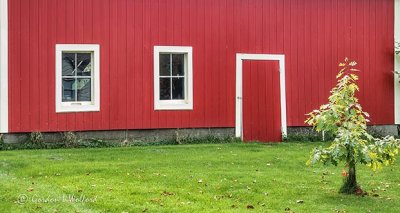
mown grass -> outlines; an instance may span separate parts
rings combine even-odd
[[[241,212],[245,211],[264,212],[283,212],[287,211],[300,212],[400,212],[400,168],[399,164],[384,169],[376,174],[363,167],[358,167],[359,183],[370,195],[363,197],[337,194],[341,182],[341,167],[305,166],[308,154],[314,146],[322,145],[322,143],[291,143],[272,144],[211,144],[90,149],[26,150],[0,152],[0,212],[143,212]],[[77,200],[71,201],[72,196]]]

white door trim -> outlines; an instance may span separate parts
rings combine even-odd
[[[394,108],[395,120],[395,124],[400,124],[400,82],[399,84],[400,79],[397,74],[394,74],[394,95],[395,103]],[[394,27],[394,40],[400,42],[400,0],[395,0],[394,5],[395,14]],[[400,56],[395,54],[394,55],[394,70],[398,72],[400,72]]]
[[[285,80],[285,56],[278,54],[246,54],[238,53],[236,56],[236,118],[235,133],[236,137],[239,137],[243,139],[243,119],[242,96],[242,90],[243,80],[242,76],[243,68],[243,60],[268,60],[279,61],[280,83],[280,94],[281,116],[281,131],[284,138],[287,134],[287,130],[286,107],[286,103]]]
[[[8,0],[0,0],[0,133],[8,133]]]

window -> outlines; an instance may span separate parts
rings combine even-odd
[[[96,111],[100,110],[100,103],[99,99],[100,95],[99,78],[100,69],[99,64],[99,45],[75,44],[58,44],[56,47],[56,112],[73,112]]]
[[[155,110],[193,110],[193,94],[192,71],[192,47],[160,46],[154,46],[154,104]]]

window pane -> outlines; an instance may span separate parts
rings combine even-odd
[[[75,83],[75,79],[71,78],[64,78],[62,81],[63,88],[62,93],[62,101],[65,102],[72,102],[76,101],[75,98],[75,91],[74,87]]]
[[[74,70],[75,68],[75,53],[62,53],[62,75],[65,76],[75,76]]]
[[[160,76],[169,76],[171,75],[170,66],[170,54],[160,54]]]
[[[172,81],[172,88],[173,98],[171,99],[178,100],[185,99],[184,88],[184,78],[173,78]]]
[[[77,96],[77,101],[91,101],[91,79],[88,79],[84,78],[82,79],[78,79],[76,80]]]
[[[160,100],[171,100],[171,79],[169,78],[160,78]]]
[[[91,70],[92,65],[91,60],[91,53],[77,53],[77,75],[80,76],[91,76]]]
[[[173,54],[172,57],[172,64],[173,62],[172,71],[172,75],[175,76],[184,76],[184,54]]]

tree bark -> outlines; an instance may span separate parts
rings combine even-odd
[[[348,173],[344,181],[343,185],[340,190],[340,193],[351,194],[356,194],[359,189],[357,182],[356,173],[356,163],[354,159],[353,152],[353,150],[351,146],[348,145],[346,146],[347,150],[347,158],[346,162],[348,167]]]
[[[349,167],[348,171],[348,175],[345,179],[344,183],[340,190],[341,193],[350,194],[356,194],[358,190],[359,187],[358,187],[356,175],[356,166],[354,162],[348,162],[348,167]]]
[[[356,167],[355,163],[350,163],[349,166],[348,178],[347,181],[350,187],[356,189],[358,185],[357,186],[356,171]]]

